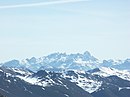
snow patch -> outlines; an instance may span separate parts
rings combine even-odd
[[[100,71],[92,73],[94,74],[92,75],[99,75],[103,77],[108,77],[114,75],[115,75],[125,80],[126,80],[130,81],[130,72],[129,72],[126,70],[119,70],[112,68],[106,67],[102,67],[98,69],[100,69]]]

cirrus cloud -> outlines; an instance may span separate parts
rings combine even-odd
[[[58,4],[71,3],[77,2],[88,1],[86,0],[58,0],[56,1],[41,2],[35,3],[22,4],[12,5],[8,5],[0,6],[0,9],[4,9],[17,8],[31,7],[39,6],[43,6],[52,5]]]

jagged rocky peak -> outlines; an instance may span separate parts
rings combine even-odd
[[[62,53],[56,52],[58,53],[53,53],[45,57],[50,58],[55,58],[63,56],[66,56],[66,53]]]
[[[26,60],[31,64],[32,63],[36,63],[37,59],[34,57],[33,57],[29,59],[27,58]]]
[[[86,51],[84,53],[85,56],[91,56],[90,52]]]
[[[84,60],[88,61],[86,60],[96,61],[98,59],[96,58],[89,53],[91,52],[85,51],[83,55],[84,56]]]
[[[87,60],[92,59],[92,58],[96,60],[96,58],[95,58],[87,51],[86,50],[83,54],[79,53],[65,54],[67,53],[58,53],[60,52],[56,53],[53,53],[45,57],[49,58],[47,59],[54,58],[59,58],[64,57],[72,59],[75,58],[84,58],[85,59],[86,57]]]
[[[94,65],[97,59],[91,55],[88,51],[84,52],[83,54],[79,53],[71,54],[61,53],[57,52],[59,53],[53,53],[47,56],[46,56],[39,58],[31,57],[33,58],[28,58],[19,62],[18,60],[14,60],[4,63],[3,66],[11,67],[16,68],[27,68],[33,71],[36,71],[41,70],[42,67],[44,67],[44,69],[48,69],[49,68],[55,71],[56,70],[68,68],[69,69],[78,69],[80,68],[82,70],[86,69],[87,70],[94,67]]]
[[[86,51],[83,53],[77,53],[71,54],[61,53],[57,52],[59,53],[53,53],[47,56],[39,57],[41,58],[36,58],[34,57],[30,58],[20,61],[16,60],[12,60],[5,63],[2,63],[0,66],[10,67],[17,68],[27,68],[33,71],[38,72],[36,71],[44,69],[48,70],[48,69],[52,71],[57,71],[66,69],[73,70],[87,70],[85,71],[92,69],[97,68],[101,66],[106,67],[110,67],[122,70],[130,70],[130,59],[125,60],[123,61],[107,60],[102,61],[102,62],[100,61],[92,55],[91,56],[90,52]]]
[[[41,70],[39,71],[32,76],[36,76],[41,77],[43,76],[47,76],[48,74],[45,70]]]

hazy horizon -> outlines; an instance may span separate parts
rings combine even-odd
[[[3,1],[0,1],[0,63],[13,59],[17,59],[21,60],[27,58],[36,57],[40,57],[45,56],[52,53],[58,52],[65,53],[63,52],[70,53],[82,53],[88,51],[95,57],[101,60],[106,59],[125,59],[130,58],[130,47],[129,43],[130,39],[130,5],[129,7],[130,1],[128,0],[36,0],[21,0],[23,1],[15,0],[9,0]]]

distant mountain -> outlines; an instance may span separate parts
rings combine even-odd
[[[25,59],[21,61],[17,60],[13,60],[3,63],[0,64],[0,93],[7,96],[8,97],[130,97],[130,59],[114,61],[115,60],[105,60],[101,61],[96,58],[86,51],[82,54],[78,53],[77,54],[55,53],[39,58],[37,58],[33,57],[29,59]]]
[[[28,68],[33,71],[44,70],[44,69],[54,71],[59,71],[67,69],[72,70],[87,70],[92,69],[96,67],[97,67],[98,63],[98,60],[94,57],[88,52],[87,51],[82,54],[76,53],[78,54],[71,54],[67,55],[66,53],[54,53],[47,56],[42,57],[37,59],[34,57],[33,57],[30,59],[26,59],[21,61],[15,60],[10,61],[8,62],[2,63],[2,66],[6,67],[21,68]]]
[[[102,61],[101,66],[115,68],[115,69],[124,70],[130,70],[130,59],[122,60],[124,61],[121,60],[115,61],[111,59],[112,60],[103,60],[103,63]]]
[[[29,70],[34,71],[36,72],[40,70],[58,71],[69,70],[83,70],[85,71],[100,67],[109,67],[121,70],[130,70],[130,59],[123,60],[119,60],[115,61],[111,59],[112,60],[105,60],[101,61],[96,58],[93,56],[87,51],[82,54],[79,53],[75,54],[58,53],[54,53],[47,56],[41,57],[42,58],[37,58],[33,57],[29,59],[25,59],[21,61],[16,60],[12,60],[4,63],[1,63],[1,66],[6,67],[20,68],[25,69],[31,69]]]

